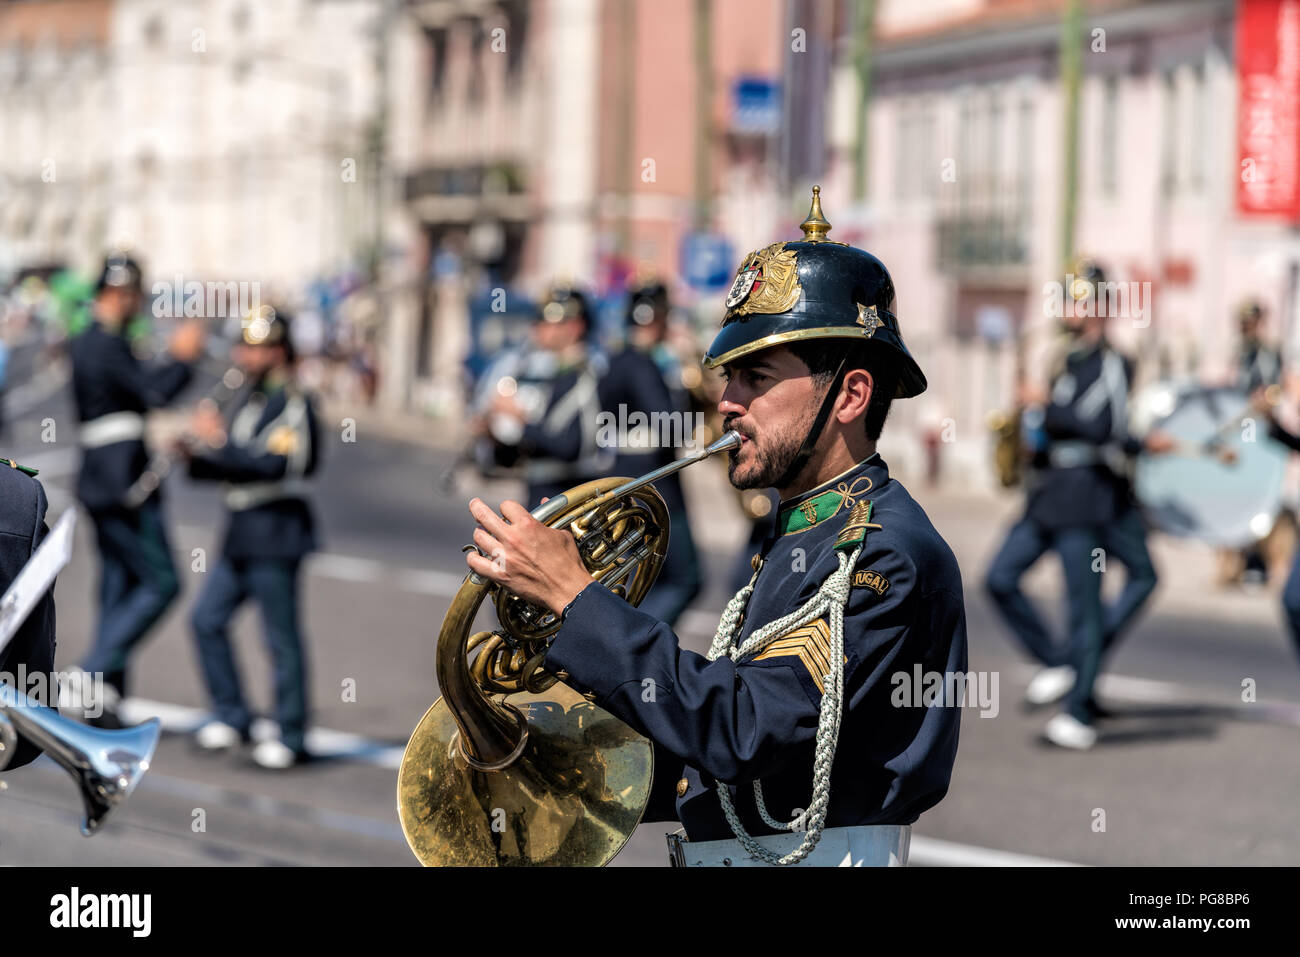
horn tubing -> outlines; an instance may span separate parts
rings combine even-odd
[[[482,771],[494,771],[509,766],[523,751],[528,735],[528,724],[521,712],[508,704],[495,702],[477,686],[469,669],[467,643],[473,618],[493,585],[471,572],[457,594],[442,624],[435,653],[437,682],[459,729],[458,743],[461,756],[473,767]],[[641,488],[715,454],[737,448],[742,440],[738,432],[730,430],[706,448],[616,487],[598,496],[552,527],[565,528],[574,520],[619,497]],[[536,520],[545,522],[572,505],[568,492],[552,498],[531,513]],[[630,571],[630,566],[625,566],[610,580],[615,583]]]

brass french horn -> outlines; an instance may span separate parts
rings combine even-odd
[[[563,683],[568,675],[548,673],[542,665],[549,642],[562,625],[559,617],[470,572],[457,593],[442,625],[436,649],[436,675],[443,696],[427,711],[410,738],[398,772],[398,810],[404,834],[415,856],[425,865],[511,866],[516,865],[598,866],[606,863],[618,853],[639,823],[649,797],[653,770],[651,742]],[[550,527],[570,529],[591,576],[635,606],[644,598],[663,564],[669,542],[668,512],[653,482],[712,455],[739,447],[740,435],[730,431],[708,447],[636,479],[606,478],[575,487],[537,507],[532,516]],[[494,606],[499,627],[471,633],[475,617],[489,598]]]

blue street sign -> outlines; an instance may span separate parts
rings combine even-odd
[[[680,272],[688,284],[694,288],[706,290],[714,290],[726,287],[731,282],[734,265],[730,243],[724,235],[709,233],[690,233],[683,237],[680,252]]]

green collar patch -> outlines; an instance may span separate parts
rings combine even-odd
[[[873,484],[869,476],[861,475],[851,481],[840,481],[832,488],[803,500],[782,506],[778,514],[777,527],[778,536],[804,531],[833,517],[846,507],[851,508],[861,504],[861,497],[871,491]]]
[[[845,496],[834,488],[798,503],[787,506],[780,511],[778,518],[778,533],[783,535],[806,530],[830,518],[842,509]]]

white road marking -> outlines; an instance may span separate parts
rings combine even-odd
[[[306,736],[306,749],[316,757],[335,760],[346,759],[394,770],[399,767],[404,748],[352,733],[322,728],[310,728]],[[120,706],[120,714],[129,723],[134,724],[152,717],[158,717],[165,731],[188,734],[195,731],[214,716],[204,709],[133,697],[127,697]],[[278,726],[270,720],[259,718],[251,726],[251,735],[255,741],[278,739]]]
[[[1167,703],[1186,697],[1186,690],[1176,683],[1115,674],[1102,674],[1097,681],[1097,689],[1104,695],[1125,698],[1130,700]]]
[[[12,420],[23,416],[32,408],[50,398],[67,384],[71,377],[71,363],[66,361],[61,361],[52,364],[34,375],[22,384],[9,390],[5,404],[5,414]]]
[[[978,867],[1072,867],[1087,866],[1071,862],[987,848],[914,835],[910,838],[909,866],[940,867],[973,866]]]

